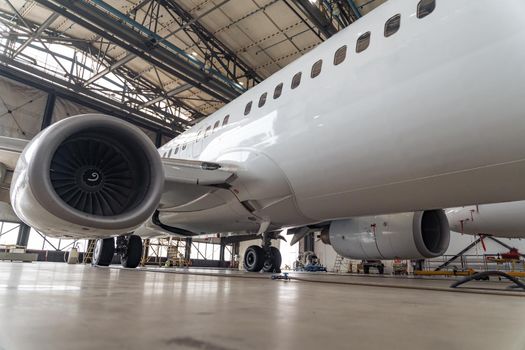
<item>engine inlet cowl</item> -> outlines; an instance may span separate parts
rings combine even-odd
[[[164,183],[164,173],[159,154],[149,138],[138,128],[128,123],[113,117],[95,114],[71,117],[56,123],[44,130],[31,141],[24,151],[15,170],[15,179],[11,191],[11,198],[15,211],[24,221],[32,226],[46,231],[99,230],[110,231],[116,234],[132,230],[147,220],[158,206]]]

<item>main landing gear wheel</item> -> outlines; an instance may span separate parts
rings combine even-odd
[[[109,266],[113,258],[115,250],[115,244],[113,238],[107,238],[105,239],[98,239],[94,248],[93,254],[92,265],[95,266]]]
[[[246,249],[244,256],[244,267],[247,271],[252,272],[259,272],[263,267],[265,259],[265,253],[263,248],[259,246],[253,245]]]
[[[142,255],[142,241],[140,237],[136,235],[131,235],[126,239],[126,243],[125,251],[121,255],[121,266],[128,268],[136,268],[140,263]]]
[[[282,259],[281,254],[278,248],[271,246],[270,249],[270,257],[265,259],[262,270],[266,272],[280,273],[281,271],[280,267],[282,262]]]

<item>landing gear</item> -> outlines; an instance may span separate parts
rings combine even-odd
[[[247,248],[244,255],[244,267],[247,271],[252,272],[258,272],[263,268],[265,260],[265,253],[262,247],[254,245]]]
[[[253,246],[248,247],[244,255],[244,266],[247,271],[252,272],[258,272],[262,270],[265,272],[272,272],[279,273],[281,272],[280,268],[282,260],[279,249],[271,246],[271,239],[276,238],[268,233],[263,233],[263,242],[262,247],[253,245]]]
[[[136,235],[130,235],[128,236],[121,236],[117,237],[117,254],[119,254],[121,259],[121,266],[128,268],[136,268],[139,264],[141,260],[142,252],[142,241],[140,237]]]
[[[270,249],[270,254],[269,258],[265,259],[264,264],[262,270],[265,272],[272,272],[279,273],[281,272],[280,265],[281,267],[282,258],[280,252],[278,248],[271,246],[273,247],[269,247]]]
[[[108,238],[106,239],[101,239],[97,240],[93,253],[92,265],[97,266],[109,266],[113,258],[115,250],[115,244],[113,238]]]

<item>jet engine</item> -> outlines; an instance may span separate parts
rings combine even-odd
[[[328,229],[321,233],[321,238],[324,243],[331,244],[336,252],[342,256],[355,259],[420,259],[436,257],[444,254],[448,247],[450,239],[450,232],[447,218],[443,210],[430,210],[407,213],[356,218],[332,221]]]
[[[113,117],[96,114],[87,114],[68,118],[54,124],[37,135],[26,147],[19,158],[12,181],[10,196],[13,207],[18,217],[29,225],[51,236],[68,237],[86,236],[103,237],[130,232],[147,220],[158,206],[164,182],[164,172],[159,154],[149,138],[138,128],[128,123]]]

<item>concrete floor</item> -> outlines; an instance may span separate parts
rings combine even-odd
[[[268,278],[241,278],[175,274],[47,263],[0,263],[0,350],[39,349],[183,349],[195,350],[258,349],[489,349],[525,350],[525,298],[520,296],[483,295],[427,290],[419,290],[319,283],[272,281]],[[444,287],[442,281],[409,281]]]

